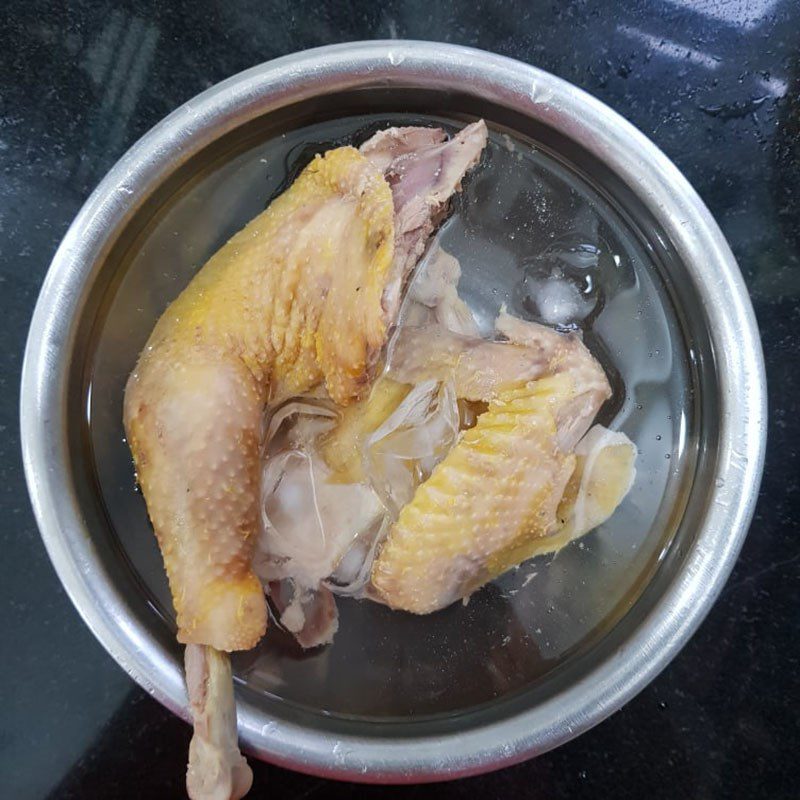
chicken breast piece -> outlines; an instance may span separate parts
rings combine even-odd
[[[500,372],[498,384],[491,386],[488,409],[478,417],[475,426],[466,432],[401,511],[377,557],[370,578],[377,597],[392,607],[422,614],[445,607],[530,556],[531,543],[556,533],[561,524],[557,511],[577,461],[573,451],[611,390],[604,372],[579,339],[502,314],[496,329],[511,342],[526,349],[547,376],[533,381],[505,382]],[[452,375],[465,362],[447,357],[439,364]],[[500,360],[504,346],[515,359],[516,352],[510,343],[493,343]]]

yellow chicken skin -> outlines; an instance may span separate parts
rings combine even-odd
[[[259,440],[265,403],[309,390],[323,381],[332,400],[343,405],[358,397],[368,382],[368,368],[385,342],[387,321],[383,292],[402,278],[393,264],[394,225],[392,192],[380,168],[352,147],[342,147],[315,158],[289,189],[215,254],[159,320],[125,389],[124,423],[139,480],[162,553],[177,614],[178,640],[228,651],[252,648],[266,631],[267,613],[262,586],[250,567],[258,520]]]
[[[508,340],[504,343],[461,344],[462,355],[428,367],[438,374],[441,369],[456,374],[461,367],[463,385],[482,389],[480,395],[489,405],[416,491],[412,501],[402,509],[376,559],[371,572],[372,587],[378,598],[394,608],[424,614],[447,606],[537,552],[565,524],[558,509],[576,465],[575,447],[588,429],[599,408],[611,393],[605,373],[578,337],[563,335],[539,325],[519,320],[503,312],[498,318],[495,329]],[[545,373],[547,377],[514,381],[507,379],[517,369],[518,347],[528,348],[532,376]],[[482,368],[484,350],[491,346],[494,365],[489,382],[475,383],[469,370]],[[407,373],[415,370],[412,357],[402,367]],[[420,359],[422,348],[419,344],[415,358]],[[594,525],[603,520],[598,513]]]
[[[548,535],[556,529],[558,505],[575,465],[575,456],[559,450],[555,411],[574,397],[572,380],[566,373],[534,382],[502,388],[485,411],[415,493],[414,499],[402,509],[372,569],[372,585],[380,597],[392,607],[423,614],[439,609],[468,594],[518,561],[514,552],[529,539]]]

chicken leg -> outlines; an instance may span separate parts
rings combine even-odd
[[[486,126],[478,121],[449,140],[440,129],[402,128],[381,132],[359,150],[344,146],[317,157],[285,192],[214,255],[157,323],[126,386],[123,421],[138,477],[164,560],[177,617],[179,642],[208,646],[200,653],[187,652],[188,663],[203,662],[215,687],[231,667],[219,652],[253,648],[268,624],[265,597],[251,564],[258,523],[259,437],[265,406],[322,384],[336,403],[345,405],[362,395],[397,312],[403,281],[416,263],[465,173],[476,163],[486,142]],[[205,791],[210,782],[191,778],[204,774],[209,759],[226,752],[221,764],[230,772],[221,785],[238,798],[240,763],[229,751],[203,745],[214,715],[224,714],[225,696],[215,692],[194,707],[196,731],[188,785],[193,798],[222,796]]]
[[[190,745],[187,775],[187,790],[190,797],[208,800],[240,800],[249,790],[252,784],[252,771],[238,749],[236,716],[230,658],[209,646],[190,644],[185,649],[185,667],[187,688],[194,721],[195,732]]]

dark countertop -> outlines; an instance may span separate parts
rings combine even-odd
[[[610,720],[553,753],[492,775],[431,787],[379,788],[337,784],[256,763],[254,798],[456,797],[785,798],[798,796],[800,735],[797,721],[800,588],[800,484],[798,480],[800,343],[800,5],[794,0],[573,0],[562,2],[292,2],[140,2],[51,4],[6,0],[0,13],[0,325],[4,343],[0,371],[0,544],[0,795],[4,798],[181,798],[189,728],[140,690],[94,640],[60,587],[38,536],[22,476],[18,427],[19,374],[27,326],[40,285],[57,244],[92,188],[129,145],[168,112],[208,86],[244,68],[295,50],[339,41],[394,37],[444,40],[477,46],[533,63],[584,88],[629,118],[676,162],[709,205],[734,249],[749,287],[763,335],[770,386],[770,443],[759,505],[741,557],[718,602],[694,638],[659,678]]]

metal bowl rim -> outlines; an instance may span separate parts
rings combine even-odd
[[[239,706],[240,733],[246,750],[274,763],[317,775],[370,782],[405,782],[444,779],[494,770],[556,747],[606,718],[647,685],[681,649],[710,609],[734,564],[753,514],[766,446],[766,383],[760,340],[748,293],[730,249],[706,206],[672,162],[630,123],[586,92],[533,66],[471,48],[436,43],[392,40],[334,45],[297,53],[254,67],[210,88],[176,110],[137,142],[109,172],[81,209],[54,257],[35,308],[25,353],[21,389],[21,435],[25,472],[36,518],[51,560],[74,605],[103,646],[144,689],[186,720],[189,716],[180,665],[158,645],[141,620],[126,615],[122,597],[104,582],[69,474],[64,403],[74,337],[83,299],[112,241],[157,184],[213,140],[249,120],[290,103],[322,93],[363,86],[454,88],[524,111],[578,140],[622,177],[664,227],[695,281],[708,319],[719,383],[720,437],[709,506],[679,574],[624,647],[593,668],[583,679],[541,704],[485,726],[455,734],[403,738],[402,744],[387,737],[335,736],[287,721],[275,725],[245,699]]]

